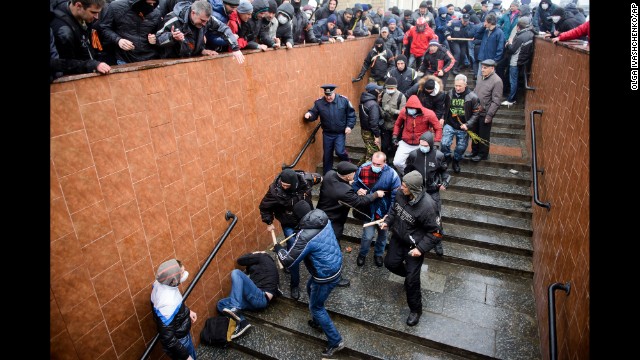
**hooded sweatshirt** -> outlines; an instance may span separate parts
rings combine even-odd
[[[405,107],[400,112],[396,121],[393,132],[393,138],[400,138],[409,145],[419,145],[419,139],[422,134],[428,130],[435,132],[435,141],[440,143],[442,135],[442,127],[438,119],[433,111],[423,106],[416,95],[412,95],[407,101]],[[407,108],[414,108],[418,110],[416,116],[411,116],[407,114]]]

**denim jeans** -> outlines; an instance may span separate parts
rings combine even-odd
[[[383,256],[387,240],[387,236],[388,230],[386,229],[382,230],[376,225],[363,228],[363,232],[361,240],[361,246],[360,250],[359,255],[366,257],[370,249],[371,244],[377,228],[378,236],[375,245],[374,252],[374,256]]]
[[[507,100],[510,102],[514,102],[516,100],[516,96],[518,81],[518,66],[510,66],[509,69],[510,89],[510,93]]]
[[[193,360],[196,360],[196,353],[192,338],[190,333],[185,336],[185,337],[178,339],[178,340],[188,351]]]
[[[320,325],[328,340],[328,347],[330,348],[338,345],[342,341],[342,337],[336,328],[324,306],[325,302],[333,289],[335,288],[341,279],[341,277],[337,277],[328,283],[317,283],[310,277],[307,283],[307,293],[309,297],[309,307],[313,320]]]
[[[290,272],[290,287],[299,287],[300,279],[300,262],[294,266],[289,268]],[[285,238],[288,237],[294,233],[294,229],[289,227],[283,227],[283,231]],[[293,245],[295,241],[295,237],[290,238],[292,239],[287,240],[287,250],[290,250]]]
[[[333,154],[335,148],[335,153],[341,161],[349,161],[349,157],[347,151],[345,147],[346,137],[345,133],[338,134],[330,133],[323,133],[323,175],[333,168],[333,163],[334,159]]]
[[[266,308],[268,304],[266,296],[263,290],[259,289],[255,284],[242,270],[234,269],[231,273],[232,284],[231,285],[231,291],[229,297],[219,300],[217,307],[218,311],[221,313],[224,308],[235,308],[241,310],[258,310]],[[245,319],[241,313],[237,313],[241,320]]]
[[[456,145],[453,154],[453,159],[458,162],[462,157],[467,148],[469,138],[467,132],[463,130],[456,130],[451,125],[445,124],[441,141],[441,150],[445,156],[449,156],[452,153],[450,148],[453,142],[454,135],[456,139]]]

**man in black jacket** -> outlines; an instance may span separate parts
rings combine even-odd
[[[422,300],[420,280],[421,267],[426,253],[436,246],[440,241],[440,215],[433,200],[424,190],[422,177],[419,172],[413,171],[406,174],[403,178],[400,191],[396,194],[396,200],[384,221],[379,225],[381,229],[391,228],[392,235],[384,262],[385,267],[398,276],[405,277],[404,286],[410,313],[406,321],[407,325],[412,326],[417,324],[422,313]]]
[[[274,218],[280,222],[285,238],[293,234],[296,227],[300,219],[295,216],[293,210],[295,204],[299,201],[306,201],[312,208],[312,187],[322,182],[322,175],[315,173],[307,173],[303,171],[295,171],[291,169],[285,169],[278,175],[269,187],[259,206],[262,221],[267,224],[267,232],[275,231],[275,227],[273,224]],[[299,264],[290,269],[291,278],[290,282],[291,296],[296,300],[300,297],[299,288],[300,277],[299,274]],[[287,243],[287,249],[290,249],[296,239],[291,238]]]
[[[339,241],[343,233],[345,223],[347,219],[350,207],[362,207],[371,204],[375,199],[384,197],[384,192],[379,190],[363,196],[359,196],[353,189],[351,185],[358,167],[353,163],[346,161],[341,161],[337,167],[337,171],[331,170],[325,174],[320,190],[319,200],[317,204],[317,208],[323,210],[329,218],[336,237]],[[343,277],[337,286],[350,286],[350,281]]]
[[[352,79],[352,82],[357,82],[361,80],[370,68],[370,75],[368,81],[370,83],[375,82],[379,85],[384,85],[387,73],[395,67],[394,54],[384,46],[384,39],[379,37],[375,40],[373,49],[369,51],[363,62],[360,72],[357,77]]]
[[[192,360],[196,358],[196,351],[190,334],[191,324],[197,320],[197,314],[189,309],[184,302],[178,286],[186,281],[189,274],[180,260],[172,259],[161,264],[158,268],[150,298],[153,309],[152,313],[163,349],[171,359],[183,359]]]
[[[374,153],[381,149],[381,128],[384,122],[382,118],[379,103],[383,87],[371,82],[366,85],[365,90],[361,95],[359,109],[359,116],[361,127],[361,135],[366,149],[365,153],[359,162],[358,166],[362,165],[372,157]]]
[[[271,301],[280,293],[278,288],[279,280],[279,274],[275,262],[272,257],[262,250],[242,255],[237,260],[238,265],[242,266],[246,266],[246,273],[237,269],[232,270],[231,275],[231,290],[229,296],[218,301],[217,308],[220,313],[228,316],[236,320],[237,323],[235,332],[231,335],[231,339],[236,338],[244,333],[251,326],[241,312],[244,310],[260,310],[266,308]]]
[[[292,0],[291,3],[294,9],[294,16],[292,20],[291,20],[293,28],[293,34],[294,44],[298,45],[308,43],[317,43],[321,42],[319,38],[318,40],[315,36],[312,25],[309,20],[305,14],[301,9],[301,0]]]

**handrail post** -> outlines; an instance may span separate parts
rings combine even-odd
[[[207,259],[204,264],[198,272],[189,286],[185,292],[183,296],[183,302],[185,301],[209,265],[232,230],[235,226],[237,222],[237,216],[228,210],[225,214],[225,218],[228,222],[228,220],[233,219],[232,223],[228,227],[221,237],[216,246],[212,251]],[[154,337],[150,343],[141,357],[141,360],[146,360],[159,339],[159,333],[154,336]]]
[[[528,77],[527,68],[527,64],[523,64],[525,65],[522,65],[523,69],[524,81],[524,85],[526,90],[534,90],[535,92],[536,88],[534,87],[532,87],[528,85]]]
[[[558,282],[550,285],[548,289],[548,302],[549,332],[549,342],[550,360],[557,360],[557,349],[556,326],[555,320],[556,315],[555,310],[555,290],[564,290],[568,296],[570,292],[570,282],[563,284]]]
[[[284,163],[283,162],[282,169],[283,170],[295,167],[310,144],[315,142],[315,136],[321,126],[321,123],[319,122],[313,131],[296,158],[292,164],[288,165]]]
[[[534,110],[530,112],[531,132],[531,144],[532,152],[531,156],[532,166],[532,172],[534,191],[534,201],[536,205],[546,208],[549,212],[551,207],[551,202],[540,202],[538,194],[538,181],[537,174],[539,170],[537,168],[536,140],[535,133],[534,114],[543,114],[543,110]],[[544,169],[541,169],[540,172],[544,173]]]

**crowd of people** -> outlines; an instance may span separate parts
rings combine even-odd
[[[311,316],[308,325],[325,333],[328,343],[322,355],[328,358],[346,345],[323,305],[335,287],[349,287],[350,281],[343,275],[343,258],[340,242],[349,211],[364,224],[356,264],[363,267],[373,242],[375,265],[405,278],[404,284],[409,312],[406,325],[416,326],[422,313],[420,267],[427,251],[443,256],[440,191],[445,191],[450,184],[449,164],[459,174],[462,157],[477,162],[488,159],[492,121],[500,107],[515,104],[519,75],[532,57],[534,35],[545,35],[555,42],[589,37],[589,22],[573,2],[563,8],[544,0],[531,10],[528,0],[513,1],[504,9],[501,0],[484,0],[458,8],[451,4],[434,9],[432,0],[422,1],[416,10],[372,8],[370,4],[355,4],[353,8],[338,9],[338,0],[310,1],[303,7],[300,0],[117,0],[50,0],[51,81],[63,75],[93,72],[108,74],[113,66],[154,59],[208,56],[229,53],[241,64],[244,60],[243,49],[289,49],[299,44],[343,41],[373,35],[377,37],[353,82],[361,81],[368,74],[368,83],[360,97],[358,109],[331,84],[322,85],[323,94],[304,115],[304,121],[320,120],[323,131],[323,174],[286,169],[274,178],[258,208],[269,233],[275,231],[274,219],[278,221],[288,242],[274,245],[275,256],[290,276],[290,297],[300,299],[300,262],[304,262],[310,276],[306,286]],[[173,359],[196,359],[190,328],[198,316],[184,304],[178,287],[189,275],[181,262],[172,258],[159,266],[150,299],[164,351]],[[232,339],[242,335],[251,327],[242,312],[263,309],[282,292],[278,289],[279,277],[274,260],[263,250],[241,256],[236,262],[247,271],[232,270],[232,292],[217,304],[218,312],[238,322]],[[359,118],[366,153],[357,165],[352,163],[344,144]],[[311,200],[311,188],[320,183],[320,195],[316,210]],[[470,69],[477,83],[472,91],[463,70]],[[473,142],[470,154],[466,152],[471,131],[484,141]],[[454,88],[446,89],[449,72],[454,74]],[[334,169],[334,152],[341,161]]]

